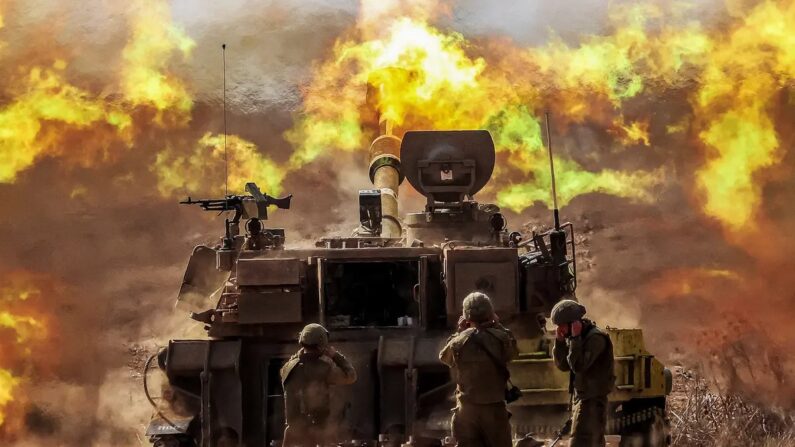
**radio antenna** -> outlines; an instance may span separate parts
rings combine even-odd
[[[549,112],[545,111],[545,123],[547,138],[548,153],[549,157],[551,176],[551,181],[553,205],[553,213],[555,229],[560,231],[560,224],[558,203],[557,201],[556,184],[553,155],[549,119]]]
[[[224,42],[222,46],[223,74],[223,114],[224,136],[223,144],[224,144],[224,165],[225,175],[225,192],[224,197],[228,196],[228,166],[227,143],[227,124],[226,101],[226,74],[225,53],[226,45]]]
[[[225,56],[226,44],[222,43],[223,82],[223,90],[222,94],[223,98],[223,117],[224,135],[223,139],[224,153],[224,192],[225,208],[227,208],[229,203],[228,184],[228,164],[227,141],[227,124],[226,101],[226,69]],[[235,231],[237,234],[237,223],[225,218],[225,234],[223,240],[223,248],[227,250],[232,249],[234,242],[234,237],[232,233],[233,224],[235,227]]]

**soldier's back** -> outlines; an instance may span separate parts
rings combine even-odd
[[[321,418],[328,414],[329,400],[329,387],[328,380],[332,368],[331,361],[325,356],[305,354],[296,354],[286,363],[282,370],[282,379],[285,396],[286,411],[288,420],[292,417],[314,417]]]
[[[457,397],[460,401],[477,404],[500,403],[504,401],[506,381],[507,377],[504,368],[512,356],[510,352],[511,348],[512,338],[507,331],[496,328],[490,328],[478,329],[472,328],[466,330],[454,337],[451,341],[455,359],[455,365],[452,369],[453,378],[458,385]]]

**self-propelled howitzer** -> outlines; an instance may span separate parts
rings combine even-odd
[[[529,433],[553,435],[568,417],[569,377],[554,367],[550,354],[552,336],[548,333],[546,320],[553,305],[563,298],[575,298],[577,279],[573,224],[566,222],[544,233],[524,235],[510,230],[498,207],[473,200],[491,177],[495,161],[493,140],[486,130],[408,131],[400,138],[387,132],[370,146],[370,177],[375,187],[359,192],[360,226],[351,237],[322,237],[313,248],[289,248],[282,229],[264,229],[262,208],[257,214],[246,213],[242,205],[256,203],[289,205],[289,199],[259,202],[256,195],[232,199],[239,218],[247,218],[245,234],[238,234],[236,219],[227,222],[222,243],[215,247],[199,246],[192,252],[180,291],[179,303],[192,308],[192,318],[205,325],[207,338],[171,341],[157,356],[157,363],[168,382],[161,397],[153,398],[157,411],[146,432],[155,446],[251,446],[278,445],[282,436],[284,402],[278,370],[294,351],[296,335],[306,323],[317,322],[328,328],[331,343],[347,355],[359,372],[357,383],[332,390],[332,413],[343,439],[328,441],[353,445],[441,444],[448,435],[453,388],[448,370],[438,361],[438,351],[455,327],[465,295],[480,290],[491,296],[497,315],[517,336],[522,355],[509,366],[514,383],[522,389],[522,397],[510,405],[514,432],[517,438]],[[658,445],[648,433],[660,425],[671,378],[662,365],[645,349],[640,329],[608,329],[615,346],[617,384],[611,396],[609,432],[625,435],[639,433],[642,445]],[[404,178],[427,199],[423,210],[399,216],[397,190]],[[205,209],[228,205],[208,200]]]

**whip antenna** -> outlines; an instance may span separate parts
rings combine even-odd
[[[224,42],[222,46],[223,74],[223,114],[224,136],[223,145],[224,143],[224,150],[225,190],[225,197],[228,196],[228,167],[227,144],[227,124],[226,101],[226,74],[225,53],[226,45]]]
[[[553,214],[555,227],[556,231],[560,229],[559,211],[558,206],[556,189],[556,185],[554,165],[550,130],[549,119],[549,114],[548,110],[545,114],[545,123],[547,138],[547,142],[551,175],[551,181],[553,205]]]

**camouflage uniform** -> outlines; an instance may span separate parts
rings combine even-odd
[[[441,361],[450,367],[453,381],[457,384],[456,397],[457,403],[452,420],[452,433],[459,447],[510,447],[512,443],[511,438],[510,415],[505,404],[505,394],[507,378],[503,372],[483,349],[487,349],[505,365],[518,355],[516,341],[510,331],[498,323],[490,321],[492,317],[491,304],[488,300],[487,311],[489,321],[481,321],[477,327],[465,329],[451,336],[439,355]],[[476,312],[468,312],[468,302],[464,302],[465,315],[471,322],[486,318]],[[479,294],[478,300],[489,299],[485,295]],[[476,338],[480,344],[472,340]]]
[[[302,348],[285,363],[281,370],[281,377],[284,390],[286,425],[282,445],[287,446],[304,445],[311,446],[327,444],[334,441],[336,436],[330,416],[330,386],[353,384],[357,378],[355,370],[349,361],[340,352],[335,352],[331,357],[326,353],[327,339],[325,329],[318,325],[308,325],[301,334],[302,345],[319,347],[319,350]],[[312,336],[317,338],[318,343],[307,343],[307,341],[315,341]],[[318,335],[322,329],[323,336]]]
[[[552,312],[554,324],[567,324],[578,320],[582,321],[582,331],[579,336],[566,338],[565,340],[556,339],[553,349],[554,360],[557,367],[564,371],[571,371],[574,376],[573,386],[574,392],[572,411],[572,427],[570,447],[606,446],[604,439],[607,421],[608,394],[612,391],[615,382],[613,360],[613,346],[608,334],[588,319],[582,319],[586,309],[577,303],[565,299],[570,303],[560,302]]]

